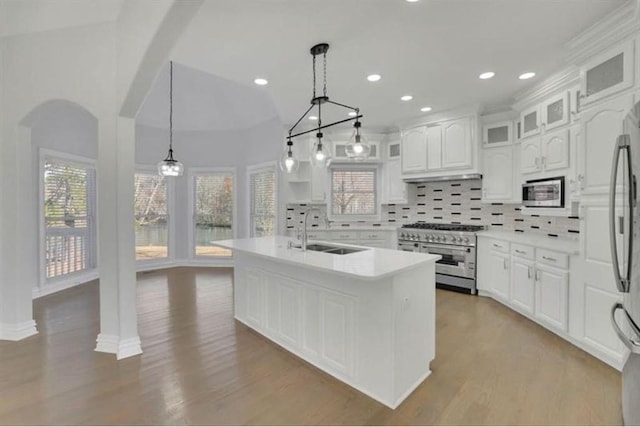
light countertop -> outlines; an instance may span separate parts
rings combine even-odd
[[[327,271],[342,275],[346,275],[367,280],[375,280],[394,275],[402,271],[414,268],[425,263],[434,262],[440,259],[439,255],[409,252],[377,248],[366,248],[358,246],[366,250],[345,255],[339,255],[313,251],[304,252],[299,249],[287,249],[287,243],[292,239],[284,236],[272,236],[268,237],[216,241],[216,245],[237,251],[249,253],[264,258],[274,259],[278,262],[292,264],[313,269]],[[322,242],[333,246],[354,247],[354,245],[337,244],[330,242]]]
[[[504,231],[484,231],[476,233],[478,237],[488,237],[520,244],[533,246],[537,248],[541,248],[561,252],[572,255],[575,255],[579,253],[579,241],[552,237],[539,236],[523,233]]]

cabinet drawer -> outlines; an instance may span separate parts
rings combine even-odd
[[[348,231],[344,230],[346,231],[333,231],[330,233],[330,237],[332,240],[336,240],[340,241],[345,240],[357,240],[358,238],[358,233],[355,231]]]
[[[492,239],[487,240],[489,244],[489,248],[495,251],[496,251],[500,252],[509,254],[509,243],[504,241]]]
[[[542,263],[559,268],[568,269],[569,265],[569,258],[567,254],[565,254],[545,249],[538,249],[536,252],[536,261]]]
[[[327,239],[328,235],[329,234],[325,231],[311,231],[311,230],[307,232],[307,238],[310,240],[323,240]]]
[[[531,260],[535,260],[535,252],[534,248],[529,246],[513,243],[511,246],[511,255],[517,256],[523,258]]]
[[[389,237],[389,232],[375,231],[363,231],[359,232],[359,238],[362,240],[385,240]]]

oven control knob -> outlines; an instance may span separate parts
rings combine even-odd
[[[469,243],[469,238],[464,238],[464,243]]]
[[[438,242],[442,239],[441,238],[440,236],[435,236],[434,240]]]

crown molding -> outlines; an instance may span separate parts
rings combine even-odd
[[[552,75],[539,84],[527,90],[519,92],[514,96],[514,101],[512,108],[516,110],[520,110],[527,105],[539,102],[563,89],[579,84],[580,78],[579,67],[571,65]]]
[[[609,48],[619,42],[632,37],[637,36],[640,29],[640,0],[629,0],[620,7],[609,14],[576,37],[569,41],[565,46],[568,52],[566,59],[568,63],[580,65],[593,56]]]
[[[479,115],[482,107],[478,104],[473,104],[462,107],[446,110],[436,112],[428,115],[424,115],[420,117],[414,117],[403,121],[399,123],[400,129],[404,129],[441,122],[457,119],[466,116]]]

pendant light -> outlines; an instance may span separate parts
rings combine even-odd
[[[311,101],[311,105],[298,120],[289,130],[287,140],[287,147],[284,151],[280,159],[280,166],[283,171],[288,172],[293,172],[298,166],[294,163],[299,161],[293,157],[292,147],[293,143],[292,138],[314,132],[316,139],[310,154],[310,161],[313,167],[328,167],[331,163],[332,159],[330,143],[322,132],[323,129],[339,124],[354,120],[355,134],[358,142],[353,145],[354,151],[358,152],[357,158],[363,160],[368,157],[370,150],[370,146],[364,142],[359,129],[361,125],[359,119],[363,116],[359,114],[359,108],[352,107],[347,105],[331,101],[327,95],[327,83],[326,74],[327,64],[326,55],[330,45],[326,43],[321,43],[311,47],[310,52],[313,58],[313,95]],[[356,113],[354,117],[347,119],[324,125],[322,123],[322,105],[326,103],[331,104],[354,111]],[[307,115],[310,111],[317,107],[317,127],[313,129],[293,134],[294,130]],[[319,54],[323,56],[323,92],[321,96],[317,96],[316,87],[316,58]],[[286,167],[288,161],[291,167]]]
[[[356,161],[363,161],[367,159],[370,155],[371,147],[364,136],[360,134],[360,130],[361,124],[357,119],[354,125],[354,131],[350,139],[346,145],[345,150],[347,157]]]
[[[280,168],[283,172],[290,173],[295,173],[299,168],[300,163],[293,155],[292,148],[293,144],[292,139],[288,138],[286,147],[285,148],[283,154],[280,159],[279,164]]]
[[[171,60],[170,63],[169,104],[169,149],[167,157],[162,161],[159,162],[157,166],[158,173],[162,176],[171,177],[182,176],[184,171],[184,167],[182,163],[173,158],[172,140],[173,140],[173,64]]]

